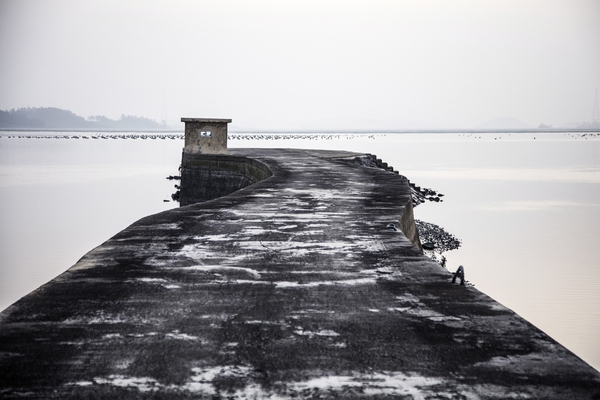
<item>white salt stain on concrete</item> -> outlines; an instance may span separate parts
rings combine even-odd
[[[298,275],[333,275],[342,277],[344,276],[349,277],[353,277],[357,276],[357,272],[346,272],[334,270],[308,270],[286,271],[273,271],[261,270],[260,273],[277,275],[275,274]]]
[[[398,311],[415,317],[426,318],[435,322],[452,321],[459,321],[462,319],[457,317],[444,315],[444,314],[437,312],[428,307],[417,297],[410,293],[406,292],[402,295],[396,296],[396,301],[398,301],[408,305],[409,306],[395,307],[389,307],[387,311]]]
[[[214,254],[207,242],[230,242],[235,244],[239,250],[256,252],[271,251],[288,253],[292,253],[296,256],[302,256],[314,252],[319,252],[325,254],[336,254],[342,252],[373,251],[381,251],[385,250],[385,246],[379,242],[367,239],[363,240],[333,241],[309,240],[305,237],[311,235],[318,236],[322,235],[322,231],[314,230],[294,235],[306,238],[301,241],[296,241],[291,238],[284,241],[242,240],[249,235],[220,235],[197,237],[194,239],[199,243],[184,245],[174,256],[187,258],[195,260],[205,260],[210,258]],[[239,257],[240,258],[247,257],[247,254]]]
[[[205,368],[196,367],[191,369],[192,373],[191,382],[188,382],[180,388],[192,392],[201,392],[210,395],[215,395],[217,392],[212,384],[214,380],[219,378],[242,379],[250,376],[253,370],[251,367],[243,366],[218,366]]]
[[[425,309],[421,308],[411,308],[402,311],[408,314],[415,316],[429,319],[433,321],[438,321],[436,322],[445,321],[460,320],[459,318],[445,315],[437,312],[433,310],[426,308]]]
[[[315,189],[317,188],[309,189],[305,189],[287,188],[282,191],[285,192],[290,192],[296,195],[300,195],[308,197],[319,200],[331,200],[336,198],[340,198],[341,196],[346,194],[340,191],[329,189]]]
[[[192,376],[184,385],[164,385],[152,378],[146,377],[135,377],[123,375],[110,375],[104,378],[100,377],[96,378],[92,381],[81,381],[69,384],[78,386],[105,385],[136,389],[142,393],[154,392],[159,390],[168,392],[168,391],[201,393],[207,395],[216,395],[217,391],[212,382],[220,378],[241,379],[250,375],[252,371],[251,368],[243,366],[218,366],[210,368],[192,368]]]
[[[289,324],[288,324],[283,321],[274,321],[256,320],[248,320],[244,321],[245,324],[256,325],[272,325],[285,326],[289,326]]]
[[[427,387],[438,385],[444,382],[440,379],[415,375],[409,375],[397,372],[380,372],[382,373],[345,375],[318,377],[302,382],[296,382],[289,385],[292,390],[299,392],[317,389],[321,391],[330,391],[339,392],[346,388],[360,387],[365,395],[370,396],[411,396],[416,400],[424,400],[437,393],[427,390]]]
[[[150,337],[158,335],[158,332],[150,332],[146,333],[130,334],[127,335],[128,337],[143,338],[147,336],[151,336]]]
[[[260,284],[269,285],[273,284],[273,282],[258,280],[251,280],[236,279],[232,280],[227,280],[219,281],[220,283],[227,284],[255,284],[262,285]]]
[[[234,235],[238,236],[259,235],[269,233],[276,232],[276,230],[264,229],[263,227],[255,226],[248,226],[250,227],[245,227],[239,232]]]
[[[336,253],[343,251],[372,250],[371,251],[383,249],[377,243],[369,242],[368,243],[351,241],[339,241],[327,242],[318,240],[312,241],[305,240],[301,241],[241,241],[237,243],[241,249],[245,250],[262,251],[267,250],[271,251],[290,252],[308,253],[312,251],[323,252],[330,254]]]
[[[260,273],[253,269],[242,267],[236,267],[224,265],[194,265],[196,266],[182,267],[176,269],[186,270],[211,271],[219,271],[224,272],[233,271],[244,272],[256,278],[260,278]]]
[[[243,387],[238,389],[234,392],[227,392],[227,397],[238,398],[286,399],[313,392],[317,394],[321,392],[331,394],[336,393],[343,398],[345,390],[360,387],[363,394],[367,396],[409,396],[416,400],[424,400],[433,396],[453,397],[451,393],[442,393],[434,387],[444,383],[442,379],[402,373],[384,371],[367,374],[337,375],[321,376],[306,380],[293,382],[276,382],[270,389],[266,389],[255,382],[255,373],[253,367],[224,365],[211,367],[195,367],[191,369],[191,377],[183,385],[165,385],[149,377],[136,377],[114,374],[104,377],[98,377],[90,381],[81,381],[68,384],[75,386],[86,387],[94,385],[109,385],[118,387],[135,389],[142,393],[161,391],[168,392],[188,392],[211,396],[223,394],[215,387],[214,382],[225,379],[234,380],[245,383]],[[345,347],[345,343],[336,343],[332,345],[341,348]]]
[[[167,333],[165,336],[166,338],[179,340],[196,341],[201,340],[199,337],[190,335],[183,333],[182,333],[177,330],[176,330],[171,333]]]
[[[161,259],[156,257],[149,257],[145,262],[146,266],[159,267],[164,267],[170,264],[171,261],[165,259]]]
[[[294,331],[295,334],[303,336],[307,336],[310,338],[312,338],[316,336],[331,337],[335,337],[340,336],[340,334],[332,330],[320,330],[316,331],[304,330],[304,328],[299,328]]]
[[[211,235],[197,236],[193,237],[194,240],[199,243],[205,242],[216,241],[230,241],[231,239],[230,235],[226,234],[214,234],[216,235]],[[193,245],[186,245],[182,248],[184,249],[187,247],[195,248],[196,244],[191,244]]]
[[[378,275],[385,275],[402,276],[403,274],[397,268],[391,267],[379,267],[381,268],[362,270],[359,272],[362,274],[373,275],[377,276]]]
[[[65,324],[118,324],[122,323],[131,322],[119,317],[105,316],[91,316],[93,317],[88,317],[70,318],[62,322]]]
[[[420,305],[424,305],[421,302],[419,298],[412,294],[405,291],[404,295],[396,296],[396,300],[403,302],[414,303],[416,303]]]
[[[124,315],[117,315],[109,314],[101,311],[91,315],[85,315],[69,318],[63,321],[64,324],[157,324],[162,321],[158,319],[148,319],[137,316]]]
[[[336,285],[340,285],[351,286],[358,285],[375,284],[377,279],[369,278],[362,278],[360,279],[339,280],[333,281],[319,281],[303,283],[285,281],[273,282],[277,288],[284,288],[307,287],[325,286]]]
[[[285,225],[281,227],[279,227],[276,229],[283,230],[284,230],[296,228],[299,226],[297,225],[293,224],[295,225]]]
[[[78,381],[80,382],[69,383],[66,385],[75,386],[80,386],[82,387],[91,386],[95,383],[94,382],[88,381]]]
[[[162,224],[152,225],[152,229],[155,230],[173,230],[180,229],[181,225],[179,222],[175,222],[177,223],[170,223]]]
[[[361,274],[365,274],[372,275],[376,274],[376,269],[367,269],[359,271]]]
[[[388,270],[383,268],[381,269],[367,270],[359,271],[363,274],[365,274],[375,279],[381,281],[388,281],[399,280],[404,275],[400,271],[394,270]]]
[[[105,334],[103,337],[103,339],[116,339],[123,338],[123,336],[119,333],[114,333],[110,334]]]
[[[493,310],[497,311],[501,311],[510,312],[511,310],[501,304],[496,302],[491,302],[493,303],[488,303],[489,307]]]
[[[307,220],[311,221],[318,220],[329,220],[338,217],[346,217],[350,215],[350,212],[319,212],[315,213],[313,210],[309,210],[302,212],[298,212],[293,214],[289,213],[282,213],[280,208],[277,206],[270,212],[261,211],[259,214],[249,209],[247,210],[243,209],[239,210],[231,210],[232,214],[242,217],[256,217],[259,221],[272,220],[270,219],[287,220],[293,222],[300,220]]]
[[[146,377],[129,377],[122,375],[110,375],[105,378],[94,378],[94,382],[101,385],[105,384],[113,386],[128,388],[134,388],[143,393],[154,391],[161,389],[162,385],[152,378]]]
[[[321,235],[325,232],[322,230],[305,230],[303,231],[295,232],[294,235],[299,236],[306,236],[317,235]]]
[[[162,278],[145,278],[141,277],[143,278],[137,278],[136,281],[138,281],[150,283],[163,283],[167,282],[167,280]]]
[[[170,289],[176,289],[181,288],[181,286],[176,284],[168,283],[167,279],[159,278],[137,278],[133,280],[129,280],[126,282],[140,282],[152,284],[157,284],[165,288]]]
[[[132,364],[134,360],[132,359],[123,359],[125,360],[121,360],[114,363],[114,368],[119,369],[126,369]]]
[[[289,314],[333,314],[336,312],[332,310],[327,310],[309,309],[305,309],[303,310],[293,311]]]
[[[182,287],[180,285],[172,284],[167,284],[169,285],[164,285],[162,286],[166,288],[167,289],[178,289]]]

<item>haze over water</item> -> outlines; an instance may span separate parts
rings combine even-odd
[[[600,219],[600,136],[566,133],[395,134],[283,134],[230,134],[229,147],[279,147],[339,149],[376,154],[416,184],[445,194],[443,203],[424,203],[415,209],[415,218],[440,225],[463,241],[462,248],[445,254],[451,271],[464,264],[467,277],[477,288],[513,310],[543,330],[596,368],[600,368],[600,237],[597,223]],[[165,176],[178,174],[183,140],[8,139],[7,135],[23,135],[23,133],[0,133],[0,305],[2,309],[67,269],[87,252],[141,217],[177,206],[175,202],[164,202],[175,190]]]
[[[591,121],[593,115],[595,90],[600,87],[600,1],[594,0],[513,0],[491,1],[469,0],[452,1],[440,0],[315,0],[293,1],[265,0],[146,1],[136,0],[47,0],[41,1],[1,0],[0,5],[0,110],[24,107],[57,107],[85,117],[103,115],[116,120],[121,114],[147,117],[174,125],[182,117],[233,118],[233,126],[245,129],[337,129],[472,128],[500,117],[513,117],[511,128],[536,127],[542,123],[560,127]]]

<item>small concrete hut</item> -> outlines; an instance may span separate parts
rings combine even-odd
[[[227,124],[231,122],[231,119],[194,118],[181,118],[181,121],[185,123],[185,143],[183,152],[190,154],[227,154]]]

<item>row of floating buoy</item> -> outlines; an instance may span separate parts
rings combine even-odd
[[[575,139],[586,139],[591,138],[600,137],[600,132],[595,132],[597,133],[569,133],[568,135]]]
[[[576,132],[565,132],[564,135],[576,139],[600,138],[600,132],[588,132],[584,133]],[[459,134],[458,136],[477,139],[482,139],[482,136],[475,136],[472,134]],[[502,139],[502,136],[496,136],[492,139],[497,140]],[[508,133],[507,136],[511,136],[511,133]],[[532,139],[536,139],[535,135]],[[523,133],[522,137],[525,137]]]
[[[228,140],[248,140],[252,141],[257,140],[337,140],[344,139],[349,140],[363,138],[372,139],[376,139],[377,135],[371,134],[366,135],[364,134],[228,134]],[[184,139],[184,134],[104,134],[99,133],[88,135],[70,135],[66,134],[56,135],[9,135],[4,137],[11,138],[42,139],[154,139]]]
[[[375,139],[377,136],[372,134],[368,135],[346,134],[229,134],[227,139],[234,140],[334,140],[345,139],[349,140],[359,138]]]
[[[169,139],[173,140],[178,139],[183,139],[185,135],[179,134],[128,134],[126,135],[92,135],[91,138],[94,139],[153,139],[151,140],[160,139],[164,140]]]
[[[10,135],[5,137],[10,138],[40,139],[154,139],[169,139],[173,140],[178,139],[183,139],[185,135],[179,134],[93,134],[91,135],[21,135]]]

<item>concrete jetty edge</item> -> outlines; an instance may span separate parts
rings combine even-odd
[[[26,296],[0,314],[0,396],[4,398],[316,398],[486,399],[515,398],[545,399],[600,399],[600,373],[530,323],[475,288],[450,284],[452,274],[427,257],[410,241],[411,196],[407,178],[383,169],[366,167],[354,161],[358,153],[286,149],[229,149],[230,156],[249,158],[267,166],[272,175],[231,194],[145,217],[95,248],[65,273]]]

